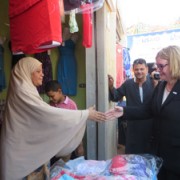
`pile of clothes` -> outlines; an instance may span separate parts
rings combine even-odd
[[[68,161],[67,163],[63,163],[63,162],[64,161],[60,160],[51,168],[51,180],[128,180],[157,180],[157,175],[162,164],[162,159],[156,156],[155,156],[148,154],[139,155],[135,155],[131,154],[133,155],[118,155],[114,157],[111,159],[105,161],[89,160],[85,160],[84,157],[80,157],[76,159]]]

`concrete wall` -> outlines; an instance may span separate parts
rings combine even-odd
[[[116,75],[114,70],[116,65],[116,13],[110,10],[106,3],[105,3],[103,7],[95,13],[94,20],[94,27],[95,31],[94,36],[95,41],[93,46],[90,50],[86,50],[86,70],[87,94],[86,98],[87,106],[95,103],[98,110],[104,112],[113,105],[109,103],[108,96],[108,82],[107,75],[109,74]],[[88,122],[87,131],[87,155],[88,159],[96,159],[103,160],[111,158],[117,153],[116,146],[117,145],[116,140],[116,127],[117,121],[110,121],[112,122],[100,123]]]

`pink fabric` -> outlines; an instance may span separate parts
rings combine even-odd
[[[116,47],[116,87],[120,87],[121,85],[124,81],[124,75],[123,70],[124,72],[123,61],[122,50],[122,46],[119,44],[117,44]]]
[[[41,0],[37,2],[35,1],[37,0],[31,1],[30,0],[27,2],[34,2],[33,6],[32,6],[27,9],[21,13],[15,16],[11,16],[17,13],[13,11],[13,7],[15,7],[19,5],[20,0],[17,1],[17,3],[13,3],[14,0],[11,0],[10,6],[9,9],[9,13],[11,14],[10,19],[10,33],[12,44],[12,51],[15,52],[23,52],[27,54],[32,54],[45,51],[48,49],[38,49],[40,46],[50,44],[54,41],[61,43],[62,41],[62,35],[61,24],[60,13],[59,0]],[[17,11],[21,12],[22,9],[18,8],[17,7]],[[22,2],[20,3],[24,4],[24,0],[23,3]]]
[[[126,168],[127,163],[128,163],[126,159],[122,156],[120,155],[118,155],[112,158],[112,163],[110,167],[110,170],[109,171],[115,175],[121,174],[119,172],[122,168],[123,170],[125,166]]]
[[[77,110],[77,106],[75,102],[67,96],[66,97],[65,101],[60,103],[56,104],[52,102],[49,104],[52,106],[60,108],[68,109]]]

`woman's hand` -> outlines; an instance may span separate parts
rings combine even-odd
[[[105,112],[106,118],[106,120],[113,120],[122,116],[123,116],[123,107],[117,106],[113,107],[115,108],[109,110]]]
[[[89,119],[97,122],[101,122],[106,121],[106,117],[105,113],[100,112],[95,110],[95,106],[88,108],[89,112],[88,120]]]

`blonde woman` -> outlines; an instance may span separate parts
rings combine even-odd
[[[154,121],[154,127],[152,133],[152,152],[154,153],[163,159],[163,165],[160,171],[158,176],[158,180],[180,180],[180,47],[176,46],[168,46],[159,51],[156,56],[156,60],[157,70],[160,74],[160,79],[161,79],[155,89],[152,100],[151,104],[145,108],[129,107],[121,108],[123,107],[118,107],[106,113],[109,119],[110,118],[123,116],[123,118],[127,118],[136,119],[137,117],[143,119],[146,117],[153,117]]]

